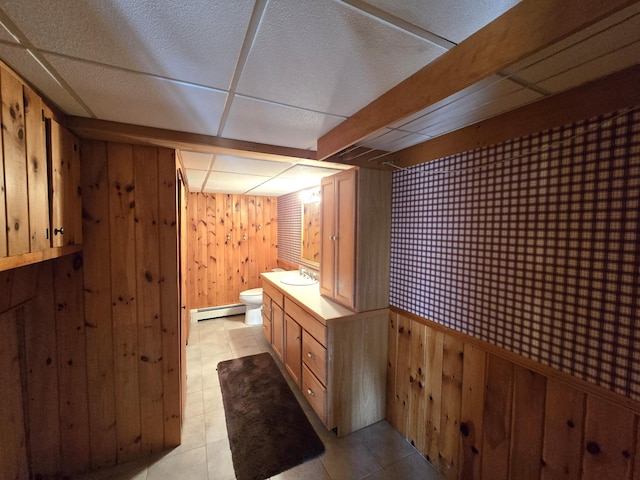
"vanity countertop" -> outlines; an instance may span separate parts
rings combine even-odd
[[[263,278],[267,280],[288,296],[302,305],[319,320],[326,325],[327,321],[330,320],[357,315],[354,312],[320,295],[319,288],[319,282],[309,286],[289,285],[285,284],[279,281],[285,277],[299,274],[295,271],[285,271],[281,272],[267,272],[261,274]]]

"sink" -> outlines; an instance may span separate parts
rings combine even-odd
[[[317,283],[317,280],[304,276],[297,274],[293,275],[290,275],[280,279],[280,282],[287,285],[300,286],[307,286],[312,285]]]

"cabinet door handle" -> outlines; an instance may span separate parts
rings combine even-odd
[[[295,339],[296,340],[300,340],[300,336],[296,336]]]
[[[64,234],[64,227],[62,227],[58,229],[54,229],[54,235],[63,234]]]
[[[312,353],[310,352],[307,353],[308,358],[312,359],[313,357]]]
[[[267,328],[266,325],[263,325],[263,329],[267,330],[265,329]]]
[[[338,239],[337,235],[334,235],[330,236],[330,239],[334,241]]]
[[[315,393],[309,388],[307,390],[308,395],[313,396],[311,397],[315,397]]]

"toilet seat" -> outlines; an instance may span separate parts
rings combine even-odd
[[[263,292],[263,288],[256,288],[252,289],[246,290],[240,293],[240,297],[251,297],[256,296],[254,297],[262,296]]]

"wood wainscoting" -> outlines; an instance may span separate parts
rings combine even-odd
[[[249,196],[226,194],[191,193],[187,197],[187,214],[188,230],[186,243],[188,264],[187,271],[187,309],[194,309],[239,303],[239,295],[241,291],[261,286],[260,273],[270,271],[277,266],[277,197]]]
[[[476,339],[400,310],[392,309],[389,325],[389,355],[387,382],[387,418],[447,479],[484,480],[570,479],[575,480],[640,479],[640,453],[638,429],[639,404],[634,401]]]

